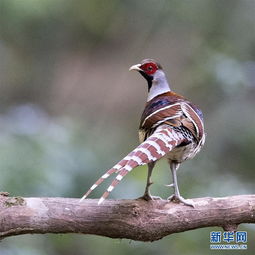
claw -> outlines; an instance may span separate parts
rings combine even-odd
[[[175,195],[172,195],[168,197],[167,200],[171,201],[174,200]]]
[[[172,196],[168,197],[168,200],[171,201],[175,201],[180,202],[188,206],[190,206],[194,208],[194,203],[187,200],[190,200],[188,199],[184,199],[183,197],[179,196],[178,197],[175,195],[170,195]]]
[[[163,186],[170,187],[174,187],[174,186],[173,182],[172,184],[166,184]]]
[[[148,201],[152,200],[152,197],[148,194],[144,194],[144,195],[138,198],[138,199],[142,199]]]
[[[144,194],[143,196],[138,198],[138,199],[142,199],[147,201],[154,200],[163,200],[161,197],[157,196],[152,196],[148,194]]]
[[[152,200],[164,200],[159,196],[151,196],[152,198]]]

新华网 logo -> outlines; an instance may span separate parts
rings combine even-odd
[[[224,231],[226,232],[218,231],[214,231],[210,232],[210,249],[227,250],[234,249],[243,250],[247,249],[247,239],[248,239],[246,231],[236,231],[238,232],[230,231]]]

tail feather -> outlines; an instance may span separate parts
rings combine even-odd
[[[84,195],[80,200],[80,202],[87,198],[90,193],[95,189],[106,179],[114,173],[118,173],[125,165],[131,158],[130,154],[129,154],[119,162],[113,167],[110,169],[95,182],[91,187]],[[140,164],[142,164],[141,159],[138,158],[134,156],[133,160],[135,160]]]
[[[115,168],[112,168],[109,170],[96,181],[85,194],[80,200],[80,202],[84,200],[92,191],[96,188],[106,179],[111,175],[117,171],[119,170]]]
[[[117,176],[113,181],[111,184],[104,193],[98,202],[98,206],[99,205],[107,198],[110,193],[118,184],[123,178],[123,177],[129,173],[129,170],[125,169],[122,169]]]
[[[117,176],[100,199],[98,204],[100,204],[107,198],[110,193],[117,185],[123,178],[126,175],[133,169],[137,166],[147,164],[153,161],[156,161],[161,158],[175,147],[182,142],[184,138],[182,134],[178,133],[168,126],[164,126],[163,130],[162,128],[155,131],[150,137],[137,147],[137,148],[127,155],[126,159],[130,159],[124,163],[126,164],[115,172],[119,174]]]

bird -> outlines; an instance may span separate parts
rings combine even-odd
[[[148,92],[146,105],[141,117],[139,128],[139,138],[140,144],[125,157],[98,179],[79,201],[84,200],[93,190],[112,174],[116,174],[116,177],[98,201],[99,206],[107,198],[109,194],[126,175],[136,167],[147,164],[148,170],[146,185],[144,195],[140,197],[148,201],[159,198],[151,195],[150,191],[150,187],[153,183],[151,179],[152,172],[157,161],[164,157],[168,161],[172,175],[172,183],[166,186],[174,188],[174,194],[169,196],[167,200],[182,203],[185,205],[194,207],[194,204],[188,199],[184,199],[180,194],[177,179],[177,170],[182,162],[188,159],[192,159],[201,149],[204,145],[206,136],[204,128],[204,124],[202,111],[194,104],[182,96],[172,91],[162,67],[158,62],[152,59],[144,59],[138,64],[132,65],[129,70],[138,72],[147,80]]]

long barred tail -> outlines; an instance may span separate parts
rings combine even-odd
[[[100,184],[113,173],[118,173],[118,174],[106,191],[100,199],[98,203],[99,205],[107,198],[109,194],[123,178],[126,175],[133,169],[138,166],[147,164],[153,161],[156,161],[164,156],[183,141],[185,138],[181,132],[176,132],[171,126],[163,125],[158,127],[155,132],[142,143],[135,149],[131,152],[117,164],[98,179],[95,183],[81,199],[80,202],[84,199]]]

